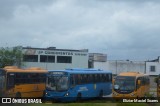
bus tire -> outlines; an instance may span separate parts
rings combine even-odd
[[[17,98],[21,98],[21,93],[19,92],[17,92],[15,96]]]
[[[81,93],[78,93],[76,100],[76,101],[80,102],[78,101],[81,101]]]

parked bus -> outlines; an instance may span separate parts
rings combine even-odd
[[[145,97],[147,93],[149,93],[150,84],[150,80],[148,75],[137,72],[124,72],[120,73],[118,76],[117,75],[113,81],[113,88],[112,95],[113,97],[124,98],[128,98],[132,97],[134,98]]]
[[[92,69],[65,69],[67,70],[62,70],[58,71],[58,70],[53,71],[49,71],[49,73],[47,77],[46,87],[45,96],[48,99],[62,101],[73,101],[95,97],[101,97],[104,95],[108,95],[112,93],[112,73],[109,71],[100,70]]]
[[[1,69],[0,70],[0,96],[5,97],[42,97],[45,89],[45,85],[46,79],[47,70],[45,70],[38,68],[35,67],[26,69],[20,69],[15,66],[6,66],[5,68]]]

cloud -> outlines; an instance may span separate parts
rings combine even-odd
[[[57,48],[78,49],[89,49],[90,52],[100,52],[108,54],[109,59],[137,59],[142,60],[155,57],[159,55],[160,50],[158,45],[160,45],[159,41],[160,37],[159,35],[160,33],[159,29],[160,25],[160,2],[155,0],[156,1],[140,0],[142,1],[134,0],[136,1],[120,0],[119,1],[113,0],[60,0],[13,0],[1,0],[0,3],[0,37],[1,41],[0,46],[13,46],[20,45],[24,46],[43,47],[56,46]]]

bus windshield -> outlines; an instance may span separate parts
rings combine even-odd
[[[129,92],[134,91],[135,87],[135,77],[130,77],[126,76],[128,77],[124,76],[117,76],[115,80],[114,86],[114,90],[117,91],[124,92],[124,93],[129,91],[131,91]]]
[[[48,77],[46,87],[48,90],[61,91],[69,90],[68,89],[68,77],[66,76],[50,76],[52,77]]]

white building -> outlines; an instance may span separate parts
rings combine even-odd
[[[150,75],[159,75],[160,73],[160,57],[157,57],[159,58],[151,61],[147,61],[146,64],[146,73]]]
[[[77,50],[61,49],[56,49],[55,47],[43,48],[39,48],[23,47],[22,49],[24,56],[23,55],[23,60],[24,68],[29,67],[40,67],[49,70],[60,70],[68,68],[88,68],[88,49],[81,50]]]

